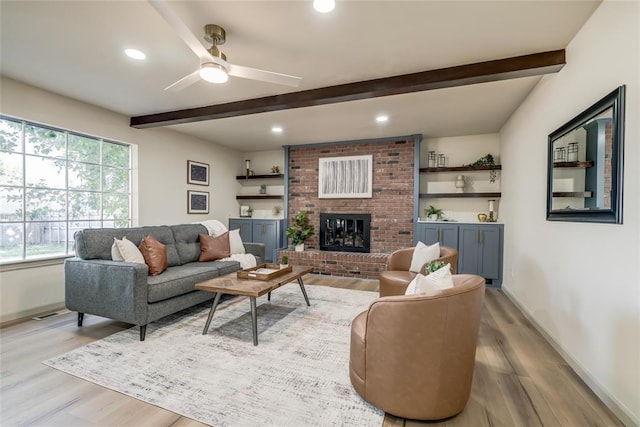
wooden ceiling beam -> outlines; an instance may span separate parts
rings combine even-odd
[[[145,128],[212,120],[289,109],[315,106],[438,89],[547,74],[560,71],[565,64],[565,49],[520,56],[395,76],[326,87],[271,96],[187,109],[130,117],[130,126],[136,128]]]

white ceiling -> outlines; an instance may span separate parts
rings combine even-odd
[[[337,1],[336,9],[327,15],[314,12],[310,0],[282,1],[171,1],[169,5],[201,40],[202,26],[213,22],[226,28],[228,42],[220,47],[231,63],[299,76],[303,79],[299,89],[232,77],[225,85],[213,85],[201,81],[177,93],[163,91],[166,86],[195,70],[200,61],[146,1],[0,1],[0,72],[8,77],[129,116],[229,102],[302,90],[565,48],[601,1]],[[171,126],[170,128],[243,151],[267,150],[289,145],[415,134],[436,137],[496,133],[539,80],[539,76],[424,92]],[[145,62],[132,61],[122,53],[126,47],[135,47],[148,54]],[[379,125],[374,119],[379,112],[389,114],[389,122]],[[280,135],[271,134],[270,129],[276,123],[285,129]]]

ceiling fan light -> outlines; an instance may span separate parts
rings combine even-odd
[[[221,65],[213,63],[206,63],[202,64],[199,72],[200,77],[204,80],[208,82],[215,83],[225,83],[228,79],[228,75],[225,69]]]
[[[327,13],[331,11],[335,8],[335,0],[314,0],[313,2],[313,6],[315,10],[321,13]]]

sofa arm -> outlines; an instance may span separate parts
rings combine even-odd
[[[70,258],[65,260],[65,302],[68,309],[79,312],[97,315],[137,325],[146,325],[148,321],[147,307],[148,299],[148,268],[146,264],[119,262],[107,260],[83,260],[79,258]]]
[[[265,256],[265,244],[261,243],[248,242],[244,242],[243,241],[246,253],[253,254],[256,258],[257,263],[260,264],[264,262]]]

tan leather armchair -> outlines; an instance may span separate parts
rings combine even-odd
[[[475,354],[485,287],[485,279],[475,275],[454,275],[454,287],[431,294],[383,297],[374,301],[366,311],[358,315],[352,322],[350,352],[350,377],[352,385],[364,400],[392,415],[405,418],[421,420],[435,420],[453,416],[463,410],[469,398],[475,361]]]
[[[379,274],[380,288],[379,293],[381,297],[396,295],[403,295],[410,282],[414,279],[417,273],[409,271],[413,254],[414,248],[412,247],[398,250],[390,254],[387,265],[387,269]],[[456,269],[458,254],[456,249],[446,246],[440,245],[440,257],[436,260],[451,264],[452,270],[452,274],[456,274]],[[424,271],[426,264],[420,270]]]

